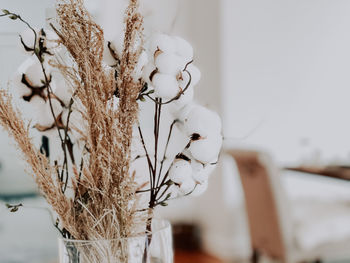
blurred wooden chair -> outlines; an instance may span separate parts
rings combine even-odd
[[[267,154],[253,151],[231,150],[227,150],[226,153],[234,158],[239,172],[244,192],[246,208],[248,218],[252,249],[253,253],[251,261],[253,263],[259,262],[259,258],[264,255],[279,262],[288,263],[319,262],[324,259],[339,259],[350,258],[350,239],[346,242],[328,243],[318,247],[309,251],[305,251],[297,245],[295,234],[293,230],[293,220],[290,209],[288,200],[280,182],[279,172]]]

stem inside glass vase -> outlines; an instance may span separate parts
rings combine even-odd
[[[103,240],[87,241],[81,240],[59,239],[59,249],[60,263],[173,263],[173,257],[172,236],[170,223],[164,220],[152,219],[149,227],[152,231],[145,234],[120,240]]]

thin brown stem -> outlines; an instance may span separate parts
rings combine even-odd
[[[142,131],[139,125],[138,124],[138,129],[141,140],[146,156],[147,160],[150,170],[151,171],[155,170],[153,168],[153,166],[151,160],[149,156],[149,155],[144,139],[142,132]],[[152,178],[152,176],[150,173],[150,177]]]
[[[156,102],[155,107],[154,126],[154,135],[155,143],[154,141],[155,146],[154,163],[153,181],[154,183],[153,188],[157,186],[155,183],[157,172],[158,153],[159,136],[160,124],[161,108],[161,104],[158,104]],[[160,103],[161,103],[162,99],[158,99],[157,97],[157,101]]]
[[[164,151],[163,157],[161,162],[160,169],[157,180],[157,182],[156,186],[159,186],[159,182],[161,177],[162,172],[165,160],[166,160],[166,156],[168,148],[168,147],[172,133],[173,129],[174,126],[177,121],[175,119],[170,126],[167,140],[166,145]]]

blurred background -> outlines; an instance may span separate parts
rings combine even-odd
[[[178,200],[159,212],[159,216],[168,218],[174,225],[175,244],[179,251],[176,262],[204,263],[209,262],[256,262],[259,257],[266,261],[289,262],[350,262],[350,129],[350,123],[347,116],[350,111],[350,2],[346,0],[306,0],[300,1],[251,0],[141,0],[147,29],[182,36],[194,46],[195,62],[203,75],[195,94],[196,100],[220,114],[223,120],[224,149],[217,169],[211,177],[208,191],[201,197]],[[0,203],[22,203],[26,206],[16,213],[9,213],[3,204],[0,208],[0,262],[56,262],[56,233],[51,224],[51,218],[30,177],[25,174],[23,165],[11,141],[4,132],[0,132]],[[17,49],[18,35],[24,28],[21,24],[3,18],[0,22],[0,86],[6,86],[9,78],[24,59]],[[0,7],[19,13],[37,27],[45,26],[47,18],[52,16],[53,0],[0,0]],[[124,0],[87,0],[86,5],[104,29],[107,36],[113,36],[119,29]]]

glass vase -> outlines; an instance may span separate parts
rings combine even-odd
[[[121,240],[105,240],[87,241],[81,240],[59,239],[59,263],[173,263],[173,251],[171,225],[168,221],[163,220],[153,219],[152,222],[152,231],[151,233]]]

